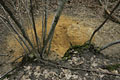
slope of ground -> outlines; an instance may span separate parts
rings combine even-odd
[[[92,5],[90,1],[90,3],[82,3],[82,1],[81,0],[77,2],[77,0],[71,0],[74,2],[67,3],[63,12],[64,16],[67,16],[68,18],[65,17],[64,19],[70,19],[70,20],[67,26],[71,25],[71,22],[73,22],[73,24],[82,25],[85,27],[89,27],[93,29],[93,30],[101,24],[104,20],[104,19],[101,14],[102,13],[103,15],[103,10],[96,2],[92,2]],[[99,31],[97,35],[100,35],[95,37],[97,37],[97,40],[95,40],[96,45],[101,46],[110,42],[113,41],[120,39],[120,27],[119,27],[120,25],[111,21],[108,21],[100,31]],[[16,48],[20,48],[18,50],[14,50],[9,47],[8,48],[8,44],[6,44],[6,38],[7,34],[3,33],[6,32],[6,28],[0,26],[0,32],[1,30],[0,39],[0,54],[6,53],[4,54],[9,54],[9,56],[0,56],[0,61],[1,59],[0,63],[2,64],[2,62],[7,61],[11,61],[15,59],[15,57],[14,57],[15,55],[16,57],[20,56],[23,51],[20,46]],[[117,56],[119,59],[120,55],[120,44],[113,46],[103,51],[103,54],[109,54],[107,55]],[[1,76],[4,72],[6,72],[12,68],[7,64],[6,66],[6,64],[1,66],[0,67],[0,72]],[[56,10],[56,4],[54,4],[55,6],[52,5],[50,8],[49,11],[50,13],[54,13]],[[10,46],[14,48],[15,49],[16,47],[16,45],[12,46],[12,45]],[[65,25],[63,24],[68,22],[63,22],[62,26],[64,26]],[[14,45],[14,40],[11,44],[13,43]],[[41,9],[38,12],[38,14],[40,14],[39,12]],[[14,38],[15,42],[17,41]],[[11,37],[10,35],[11,39],[14,39]],[[114,76],[113,78],[110,79],[113,80]],[[53,4],[54,2],[54,0],[53,0]],[[39,1],[38,5],[40,3]],[[10,55],[14,55],[14,56],[12,56]],[[69,46],[68,44],[67,47]],[[117,62],[119,61],[114,61]],[[118,80],[120,79],[115,79]],[[52,2],[50,3],[52,4]],[[97,4],[97,6],[95,5]],[[111,77],[110,75],[109,77]],[[68,17],[69,16],[71,17]],[[3,36],[4,35],[6,36]],[[8,41],[9,43],[9,40]]]

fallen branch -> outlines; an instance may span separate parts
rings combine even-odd
[[[53,67],[57,68],[61,68],[73,70],[74,71],[79,70],[89,72],[93,72],[105,74],[110,75],[116,76],[120,76],[120,74],[110,73],[112,72],[106,72],[95,70],[88,69],[78,68],[68,67],[61,65],[58,63],[53,62],[49,60],[47,60],[39,59],[39,62],[44,64],[44,65]]]

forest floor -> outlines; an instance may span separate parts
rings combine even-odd
[[[105,67],[107,65],[113,65],[120,64],[120,44],[118,44],[116,45],[104,50],[102,53],[103,54],[97,54],[93,51],[95,50],[91,51],[84,49],[80,52],[76,50],[72,50],[71,49],[72,53],[76,53],[68,60],[64,61],[58,61],[58,63],[62,64],[62,65],[74,68],[77,68],[77,70],[72,69],[58,68],[52,67],[47,65],[46,67],[44,64],[36,63],[30,63],[25,65],[21,68],[17,69],[12,73],[11,72],[8,78],[6,76],[5,80],[50,80],[119,80],[120,78],[120,76],[116,76],[113,74],[120,74],[120,67],[115,68],[117,69],[112,69],[112,70]],[[98,2],[91,2],[93,1],[88,2],[79,0],[79,2],[76,1],[78,0],[71,0],[71,2],[68,2],[65,7],[63,12],[62,15],[72,17],[72,21],[73,20],[77,22],[77,24],[82,25],[80,24],[88,25],[92,28],[94,29],[100,25],[104,20],[105,18],[103,17],[104,13],[104,11],[102,7],[100,6]],[[8,55],[10,56],[0,56],[0,75],[1,75],[13,68],[9,63],[10,63],[13,56],[10,55],[14,53],[15,53],[15,50],[11,49],[8,45],[7,42],[10,40],[8,40],[11,35],[7,29],[1,21],[0,23],[0,54],[3,54]],[[95,45],[100,47],[110,42],[115,41],[120,39],[120,24],[113,22],[110,20],[108,20],[108,21],[104,26],[97,34],[96,38]],[[55,13],[57,5],[56,2],[53,1],[49,7],[49,14],[54,13]],[[37,8],[40,9],[35,11],[37,16],[40,16],[41,12],[41,8]],[[41,5],[41,1],[36,4]],[[1,64],[6,61],[7,61],[6,64]]]

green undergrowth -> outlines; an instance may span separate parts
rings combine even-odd
[[[63,60],[67,60],[71,58],[74,54],[82,54],[84,50],[88,50],[94,52],[96,55],[96,53],[100,53],[99,50],[99,48],[94,46],[96,45],[92,43],[93,44],[90,44],[87,42],[82,45],[72,45],[66,52],[62,58]],[[75,53],[72,51],[77,51],[77,53]]]

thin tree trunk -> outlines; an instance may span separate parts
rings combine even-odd
[[[36,29],[34,16],[33,12],[32,1],[33,0],[30,0],[30,4],[31,10],[30,10],[32,21],[33,28],[35,36],[37,47],[39,51],[39,49],[38,38]]]
[[[1,0],[0,3],[2,6],[12,19],[21,31],[23,36],[24,36],[24,37],[28,42],[33,49],[33,45],[30,40],[27,36],[25,31],[22,26],[17,20],[11,11],[5,4],[3,0]]]
[[[30,12],[28,5],[29,7],[28,2],[28,0],[25,0],[25,3],[23,0],[23,3],[27,12],[28,16],[27,14],[29,20],[31,21],[29,22],[28,20],[28,24],[29,28],[27,28],[31,30],[31,31],[33,44],[35,45],[35,40],[33,35],[34,35],[33,31],[33,27],[31,26],[30,22],[32,23],[32,20],[30,14],[29,10]]]
[[[45,0],[45,6],[44,13],[45,11],[44,18],[45,18],[44,21],[44,28],[43,31],[44,29],[43,35],[44,33],[43,38],[43,44],[45,44],[46,37],[47,29],[47,24],[48,12],[48,0]]]
[[[65,3],[67,1],[65,0],[59,0],[59,3],[58,8],[53,21],[51,27],[50,31],[49,32],[48,36],[45,43],[43,47],[43,49],[41,53],[41,57],[43,57],[43,55],[47,47],[47,45],[54,33],[55,28],[57,24],[61,14]]]
[[[22,37],[18,32],[17,30],[16,32],[16,30],[10,22],[6,19],[0,15],[0,18],[7,22],[12,30],[15,32],[20,39],[22,42],[23,40],[23,42],[27,48],[30,53],[30,48],[29,47],[25,41]]]
[[[11,28],[8,28],[10,27],[6,24],[8,23],[4,23],[6,22],[1,18],[1,19],[8,29],[9,30],[13,33],[14,38],[16,39],[23,49],[26,54],[27,52],[24,46],[20,40],[18,39],[17,38],[13,31],[12,32]]]

